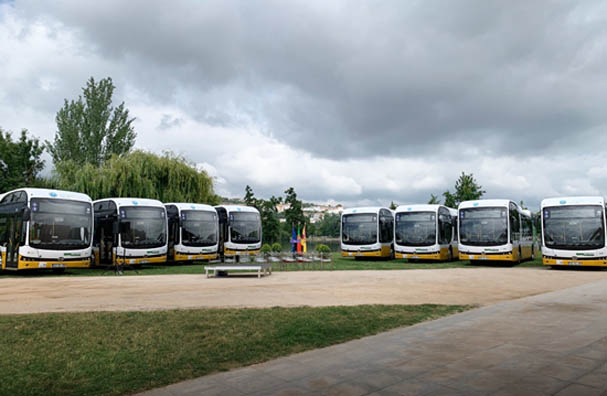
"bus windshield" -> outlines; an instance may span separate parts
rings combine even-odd
[[[355,245],[365,245],[377,243],[377,233],[378,223],[376,214],[351,214],[349,215],[344,215],[342,222],[342,240],[344,244]]]
[[[184,246],[199,247],[211,246],[217,244],[217,216],[216,212],[202,211],[190,211],[181,211],[182,243]]]
[[[92,223],[92,203],[65,200],[32,198],[31,203],[31,212],[29,242],[31,247],[40,249],[59,250],[67,250],[84,249],[90,247]]]
[[[135,248],[142,249],[162,247],[166,244],[166,219],[164,209],[153,207],[134,207],[124,207],[120,208],[120,212],[121,222],[125,224],[120,233],[122,246],[126,248]]]
[[[397,244],[408,246],[428,246],[436,244],[436,214],[433,212],[413,212],[409,213],[400,213],[396,215],[395,234]]]
[[[257,243],[261,241],[261,222],[259,214],[254,212],[235,212],[230,214],[231,237],[231,241],[237,243]]]
[[[505,207],[484,207],[478,208],[461,209],[459,212],[460,216],[460,240],[462,244],[472,246],[496,246],[503,245],[508,243],[508,209]]]
[[[597,205],[574,205],[572,206],[551,207],[543,209],[544,233],[544,240],[546,247],[560,249],[573,249],[577,250],[592,249],[597,249],[605,247],[603,212],[602,207]]]

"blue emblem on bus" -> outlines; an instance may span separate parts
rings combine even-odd
[[[136,201],[132,201],[133,206],[134,205],[138,205],[138,202]]]
[[[407,210],[410,211],[413,209],[409,207]]]
[[[48,194],[52,197],[57,197],[57,193],[53,192],[51,192]]]
[[[195,209],[195,206],[193,205],[191,205],[191,209]]]
[[[479,205],[479,204],[480,203],[477,202],[473,203],[473,207],[474,205],[475,207]]]
[[[566,200],[562,200],[561,199],[560,204],[566,204]]]

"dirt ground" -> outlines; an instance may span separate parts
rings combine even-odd
[[[0,314],[51,312],[86,311],[121,311],[211,307],[236,307],[311,306],[373,304],[419,304],[423,303],[488,305],[498,302],[570,287],[607,278],[606,271],[559,271],[540,268],[456,268],[432,270],[373,271],[276,272],[271,276],[259,279],[255,276],[230,276],[226,278],[208,278],[200,275],[184,275],[77,277],[6,278],[0,280]]]

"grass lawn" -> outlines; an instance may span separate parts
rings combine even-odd
[[[458,268],[465,267],[469,268],[490,267],[517,267],[509,263],[503,263],[497,262],[472,265],[467,261],[437,262],[408,262],[402,259],[388,260],[356,260],[352,258],[342,257],[340,253],[332,253],[333,264],[320,268],[316,265],[306,266],[299,264],[290,264],[284,268],[279,265],[275,265],[273,271],[328,270],[390,270]],[[179,274],[203,274],[205,262],[201,262],[194,264],[189,264],[146,266],[139,268],[135,271],[131,270],[126,270],[123,275],[156,275]],[[50,272],[33,270],[29,272],[22,271],[17,273],[6,271],[0,272],[0,277],[27,277],[50,276],[114,276],[114,272],[98,268],[90,269],[69,269],[63,274],[57,275]],[[535,260],[523,262],[518,267],[538,267],[543,267],[541,257],[536,257]]]
[[[122,395],[153,388],[215,372],[265,361],[282,356],[335,344],[458,312],[471,308],[467,306],[416,305],[365,305],[349,307],[178,310],[147,312],[113,312],[10,315],[0,316],[0,395]]]

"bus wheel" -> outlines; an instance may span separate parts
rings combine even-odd
[[[450,262],[453,261],[453,252],[451,247],[449,247],[448,254],[448,260],[446,261]]]
[[[52,273],[57,274],[61,274],[65,273],[65,268],[54,268],[53,270],[52,268]]]

